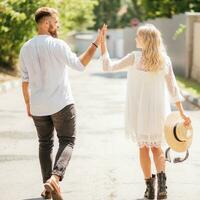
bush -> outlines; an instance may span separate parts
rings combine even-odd
[[[36,32],[34,18],[34,14],[37,8],[43,6],[47,6],[57,8],[60,13],[61,23],[63,26],[62,35],[67,34],[65,33],[71,29],[83,29],[86,27],[93,25],[93,8],[97,1],[95,0],[40,0],[35,1],[33,0],[2,0],[0,3],[0,66],[14,69],[16,65],[18,58],[19,51],[24,42],[31,38]]]

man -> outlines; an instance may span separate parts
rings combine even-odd
[[[65,42],[57,38],[57,31],[59,27],[58,18],[58,13],[54,8],[42,7],[37,10],[35,14],[35,20],[37,25],[38,35],[34,37],[23,45],[20,52],[20,59],[22,78],[22,88],[26,106],[27,113],[33,120],[36,127],[39,140],[39,157],[40,163],[44,186],[45,188],[41,195],[45,199],[53,198],[55,200],[62,200],[62,198],[59,183],[63,178],[67,166],[71,157],[75,139],[76,131],[76,113],[68,76],[67,66],[82,72],[93,56],[100,42],[101,33],[101,29],[95,42],[91,44],[87,50],[79,58],[73,53]],[[59,148],[56,156],[54,165],[52,165],[53,135],[54,128],[55,128],[59,142]]]

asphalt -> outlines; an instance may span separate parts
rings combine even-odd
[[[98,61],[94,60],[85,72],[77,72],[69,69],[70,78],[73,92],[76,102],[78,118],[78,132],[76,144],[70,164],[67,169],[64,180],[61,184],[64,200],[142,200],[145,187],[141,170],[139,165],[137,145],[125,137],[124,130],[124,114],[126,91],[126,73],[124,72],[110,74],[102,72],[101,68]],[[0,200],[41,200],[40,195],[42,188],[42,182],[38,157],[38,145],[36,132],[31,118],[26,116],[25,109],[20,87],[19,85],[14,88],[0,94],[0,196]],[[200,186],[199,182],[200,174],[200,130],[200,109],[185,101],[184,106],[190,116],[191,116],[194,129],[194,136],[193,143],[190,149],[190,155],[188,160],[183,163],[177,164],[167,163],[167,177],[169,200],[198,200],[200,195]],[[55,151],[57,147],[57,140],[55,140]]]

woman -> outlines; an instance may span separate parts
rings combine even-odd
[[[142,50],[140,51],[134,51],[129,54],[120,60],[114,63],[110,59],[106,44],[107,25],[103,25],[103,37],[101,43],[101,51],[104,71],[115,71],[128,68],[127,93],[126,120],[126,132],[138,143],[139,149],[140,164],[143,172],[146,185],[146,190],[144,196],[145,199],[155,199],[155,190],[154,188],[156,175],[152,174],[151,170],[150,149],[153,154],[153,160],[156,167],[158,181],[157,194],[157,199],[166,199],[167,197],[166,185],[165,162],[164,154],[161,146],[163,138],[164,120],[165,122],[166,117],[170,112],[170,102],[169,97],[171,97],[171,102],[174,102],[183,119],[186,126],[190,124],[190,118],[185,113],[181,103],[182,97],[180,94],[175,78],[171,62],[167,54],[163,44],[161,34],[155,26],[151,24],[147,24],[138,28],[136,39],[136,46]]]

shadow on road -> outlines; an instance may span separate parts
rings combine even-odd
[[[194,105],[188,101],[184,101],[183,103],[182,101],[183,106],[186,111],[196,111],[200,110],[199,107],[198,107],[195,105]],[[173,111],[177,110],[175,104],[171,104],[172,111]]]
[[[7,154],[3,154],[5,155],[0,155],[0,163],[2,162],[15,161],[30,160],[37,159],[37,156],[35,155],[19,155],[13,154],[11,155]]]
[[[93,76],[97,76],[106,78],[117,79],[126,79],[127,77],[127,72],[113,72],[115,73],[111,72],[113,73],[94,73],[90,74]]]
[[[10,114],[16,113],[14,114],[24,113],[23,109],[22,111],[20,110],[14,110],[4,109],[0,109],[0,113],[5,113],[9,114],[12,113]]]
[[[31,198],[29,199],[22,199],[25,200],[45,200],[42,198]]]

